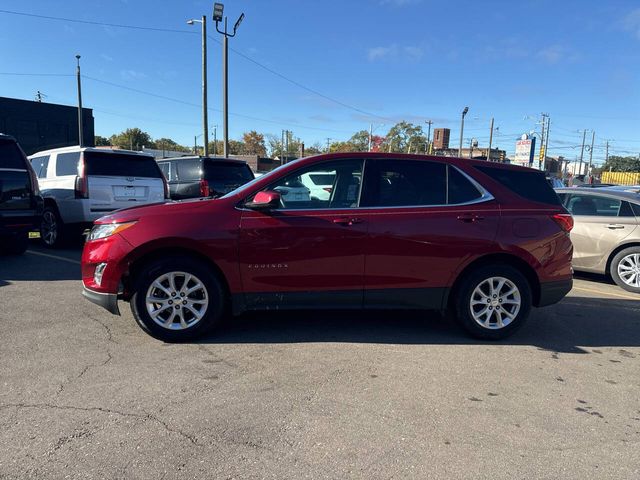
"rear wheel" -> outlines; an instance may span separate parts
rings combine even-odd
[[[46,206],[43,212],[40,230],[41,238],[44,245],[49,248],[56,248],[61,246],[63,242],[63,235],[64,225],[55,207],[51,206]]]
[[[492,340],[505,338],[512,334],[524,324],[530,312],[532,301],[531,288],[528,281],[520,271],[508,265],[495,265],[480,267],[470,272],[462,282],[456,292],[455,305],[456,318],[473,337]]]
[[[615,283],[622,288],[630,292],[636,293],[640,293],[640,247],[630,247],[619,252],[613,259],[610,266],[610,274]]]
[[[225,294],[220,280],[205,266],[188,257],[180,257],[171,259],[156,261],[144,267],[137,280],[134,294],[131,299],[131,310],[138,324],[148,333],[156,338],[170,342],[188,341],[200,336],[222,321],[225,308]]]

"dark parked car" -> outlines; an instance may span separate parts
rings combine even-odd
[[[26,156],[13,137],[0,134],[0,253],[21,254],[27,249],[29,231],[37,229],[40,223],[43,207],[43,201],[40,195],[36,176]]]
[[[90,233],[81,258],[85,297],[117,314],[119,299],[129,301],[135,318],[145,332],[170,341],[187,340],[218,324],[229,311],[237,314],[248,310],[309,309],[419,309],[452,310],[463,326],[475,337],[494,339],[506,337],[522,325],[532,306],[540,307],[560,301],[572,288],[572,246],[569,235],[574,222],[540,171],[515,166],[462,159],[380,153],[348,153],[316,156],[291,162],[218,199],[171,203],[123,210],[98,220]],[[334,175],[328,197],[289,198],[277,189],[305,175]]]
[[[231,159],[194,156],[190,157],[180,157],[158,160],[158,164],[168,181],[171,199],[176,200],[205,197],[218,197],[224,195],[254,179],[254,174],[245,161]]]

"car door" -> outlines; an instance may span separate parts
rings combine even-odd
[[[580,192],[567,195],[564,199],[566,208],[574,216],[574,227],[571,233],[571,239],[574,246],[573,264],[576,269],[603,272],[606,267],[606,262],[612,250],[617,246],[637,228],[637,222],[629,203],[615,197],[602,194]]]
[[[470,259],[492,250],[498,227],[500,215],[497,203],[480,185],[458,169],[443,162],[416,160],[377,159],[367,161],[362,205],[369,208],[369,231],[366,244],[364,305],[368,308],[400,307],[411,308],[441,308],[445,294],[457,270]]]
[[[306,172],[318,173],[335,172],[331,197],[325,200],[282,196],[281,207],[267,211],[242,210],[239,246],[240,267],[246,308],[288,308],[307,307],[326,308],[361,307],[364,269],[364,246],[367,230],[367,213],[358,210],[363,160],[346,159],[321,163],[306,167],[279,179],[265,189],[276,191],[281,187],[296,181]]]

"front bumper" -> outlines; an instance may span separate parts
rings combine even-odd
[[[83,296],[91,302],[104,308],[111,313],[115,315],[120,315],[118,304],[118,299],[117,294],[96,292],[85,287],[83,287]]]
[[[540,284],[540,297],[535,307],[542,307],[554,304],[560,301],[571,291],[573,284],[573,278],[568,278],[570,279],[560,281],[546,282]]]

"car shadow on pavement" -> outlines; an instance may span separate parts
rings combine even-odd
[[[391,311],[323,311],[305,312],[301,311],[250,313],[233,319],[213,334],[197,342],[209,344],[250,343],[294,343],[317,342],[446,345],[454,344],[521,345],[534,346],[554,352],[575,353],[589,353],[586,347],[625,346],[640,346],[640,301],[597,298],[567,297],[559,304],[541,309],[534,309],[527,323],[514,335],[502,341],[483,341],[470,338],[453,320],[443,318],[438,312]]]
[[[81,276],[80,265],[74,257],[80,257],[73,252],[60,252],[54,251],[44,253],[37,251],[29,251],[22,255],[0,257],[0,287],[6,286],[16,281],[51,281],[80,280]],[[51,258],[50,254],[60,257],[61,259]]]

